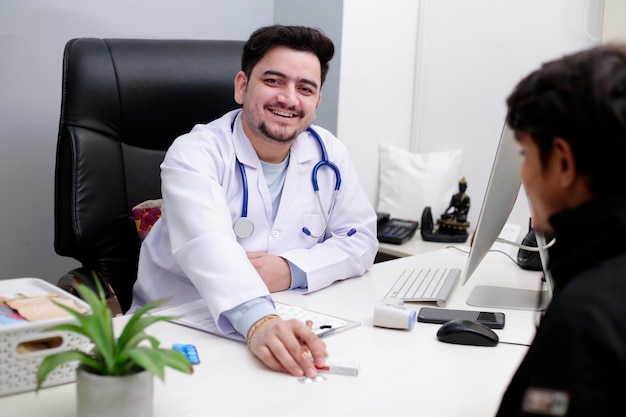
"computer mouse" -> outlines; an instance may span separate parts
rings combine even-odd
[[[445,322],[439,329],[437,333],[438,340],[448,343],[479,346],[496,346],[499,341],[498,335],[491,329],[485,325],[472,320],[460,319]]]

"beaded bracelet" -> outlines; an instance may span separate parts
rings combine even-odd
[[[250,350],[250,348],[251,338],[259,327],[266,322],[273,319],[279,319],[280,317],[281,316],[275,314],[272,314],[265,316],[254,323],[250,328],[247,334],[247,345]]]

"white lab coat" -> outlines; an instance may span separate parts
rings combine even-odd
[[[339,167],[342,180],[330,225],[337,235],[345,235],[352,227],[358,231],[345,239],[327,238],[316,239],[303,233],[302,228],[306,226],[317,236],[325,225],[311,183],[312,169],[322,158],[318,143],[310,133],[304,132],[293,143],[277,217],[272,221],[272,204],[259,159],[242,129],[240,111],[236,110],[209,124],[195,126],[191,132],[176,139],[168,151],[161,165],[163,203],[161,220],[157,221],[142,244],[137,281],[134,288],[133,307],[151,300],[169,297],[171,302],[180,302],[200,297],[204,298],[218,327],[227,334],[234,330],[222,313],[254,298],[268,296],[268,289],[245,255],[249,251],[262,251],[283,257],[306,273],[309,291],[316,291],[336,281],[362,275],[372,265],[378,246],[376,235],[376,214],[359,182],[344,145],[327,130],[313,126],[324,142],[330,160]],[[248,216],[254,223],[254,233],[243,240],[235,236],[232,225],[242,212],[243,193],[241,175],[236,163],[236,156],[245,167],[249,191]],[[323,167],[318,172],[319,193],[326,210],[330,207],[335,181],[334,171]],[[233,117],[236,123],[231,131]]]

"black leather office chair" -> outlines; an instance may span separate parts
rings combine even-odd
[[[73,286],[79,281],[95,288],[95,279],[102,281],[114,313],[126,312],[132,300],[132,287],[136,278],[140,242],[131,211],[135,205],[146,200],[160,198],[160,164],[168,147],[177,136],[190,130],[194,124],[208,122],[237,107],[233,97],[234,78],[239,68],[243,41],[115,39],[78,38],[68,42],[64,49],[61,111],[56,160],[55,185],[55,251],[60,255],[75,258],[82,265],[60,278],[58,285],[75,293]]]

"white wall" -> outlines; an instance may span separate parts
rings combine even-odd
[[[354,164],[372,203],[377,204],[378,176],[378,146],[382,141],[409,150],[411,134],[411,121],[413,117],[413,95],[415,79],[415,57],[417,40],[419,0],[344,0],[344,12],[337,135],[348,147],[354,157]]]
[[[379,142],[387,142],[418,152],[442,151],[460,148],[464,150],[463,174],[468,182],[468,193],[473,200],[469,218],[473,228],[476,224],[505,116],[505,99],[520,78],[546,60],[598,43],[603,2],[599,0],[391,0],[385,3],[374,0],[345,0],[342,66],[338,134],[358,157],[356,164],[371,200],[377,202],[378,181],[377,148]],[[518,201],[511,220],[525,227],[529,216],[528,205],[523,196]]]

